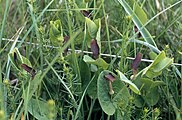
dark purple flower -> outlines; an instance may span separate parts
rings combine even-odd
[[[14,61],[18,60],[17,59],[17,55],[14,51]]]
[[[96,40],[94,39],[92,39],[90,46],[91,46],[91,50],[93,54],[93,58],[96,59],[99,57],[99,47]]]
[[[64,39],[63,43],[65,44],[69,41],[70,37],[69,36],[65,36]],[[68,46],[64,51],[65,55],[68,51]]]
[[[134,28],[135,33],[139,32],[138,31],[138,29],[135,25]],[[140,32],[138,34],[138,38],[140,38],[142,36]]]
[[[142,54],[140,53],[139,52],[136,56],[136,57],[133,62],[131,66],[131,67],[133,70],[136,75],[137,69],[137,68],[139,64],[140,63],[142,58]]]
[[[91,16],[90,12],[85,10],[81,10],[81,12],[84,16],[89,18]]]
[[[113,82],[113,81],[117,79],[111,74],[106,74],[108,75],[105,75],[106,80]]]
[[[33,79],[36,74],[36,71],[32,68],[25,64],[21,64],[21,67],[26,71],[31,74],[31,75]]]
[[[106,75],[105,74],[105,79],[108,80],[109,84],[109,94],[112,95],[114,94],[114,91],[112,87],[112,82],[117,79],[110,73]]]

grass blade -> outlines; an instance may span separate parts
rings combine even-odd
[[[154,46],[157,48],[157,46],[155,42],[149,32],[144,26],[143,28],[143,25],[141,21],[136,14],[128,4],[125,0],[118,0],[118,1],[124,8],[127,13],[131,16],[132,16],[132,19],[135,24],[139,30],[143,37],[145,41]]]

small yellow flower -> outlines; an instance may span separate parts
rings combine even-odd
[[[48,100],[48,102],[47,102],[49,106],[51,106],[55,105],[55,104],[54,100]]]
[[[6,85],[10,84],[9,83],[9,82],[6,78],[4,81],[5,86]]]
[[[129,21],[131,20],[131,15],[130,17],[129,15],[124,18]]]
[[[5,119],[5,115],[3,110],[0,110],[0,120],[1,120]]]

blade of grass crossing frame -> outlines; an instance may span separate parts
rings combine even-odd
[[[152,37],[148,31],[144,26],[143,28],[143,24],[140,19],[137,15],[132,9],[129,5],[125,0],[118,0],[118,1],[124,8],[127,13],[131,16],[132,16],[132,19],[135,24],[139,30],[143,37],[145,41],[154,46],[158,49],[157,46]],[[132,2],[132,0],[130,0],[128,1]]]

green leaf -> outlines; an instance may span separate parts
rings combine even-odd
[[[156,104],[157,104],[157,103],[159,100],[159,94],[158,89],[159,88],[155,87],[149,90],[148,91],[146,95],[144,96],[143,97],[145,101],[146,101],[148,105],[153,106]]]
[[[9,53],[10,60],[14,68],[15,66],[16,70],[20,71],[20,67],[23,62],[23,59],[18,49],[16,48],[14,48],[11,53]]]
[[[135,0],[126,0],[129,4],[130,6],[133,10],[136,15],[140,20],[142,23],[143,24],[145,24],[148,20],[147,16],[145,12],[139,5]]]
[[[151,85],[151,89],[152,88],[165,85],[167,84],[162,81],[153,81],[155,82]]]
[[[40,79],[42,72],[40,71],[38,71],[33,79],[34,80],[29,81],[29,84],[25,90],[26,95],[23,95],[23,99],[24,99],[27,100],[25,99],[30,100],[31,99],[33,95],[37,90],[39,85],[41,84],[42,80]]]
[[[109,65],[109,64],[105,62],[102,58],[99,58],[95,60],[89,56],[88,55],[84,55],[84,56],[83,60],[87,63],[96,65],[103,68],[103,69],[107,69]]]
[[[145,68],[142,74],[142,75],[146,75],[147,77],[152,78],[156,77],[162,73],[162,70],[166,68],[173,63],[173,59],[169,58],[167,58],[164,51],[162,51],[149,66]]]
[[[49,114],[49,110],[48,105],[47,103],[39,100],[31,99],[30,100],[28,104],[28,112],[37,119],[40,120],[49,120],[47,116]]]
[[[149,78],[154,78],[162,74],[162,71],[158,72],[154,72],[151,68],[150,71],[149,69],[145,75]]]
[[[116,107],[117,108],[122,109],[126,109],[126,108],[128,105],[129,100],[130,96],[127,86],[122,82],[118,79],[112,83],[112,86],[115,93],[114,93],[112,101],[113,101],[113,103]]]
[[[136,106],[140,108],[144,106],[145,102],[142,96],[138,95],[135,95],[134,98],[134,103]]]
[[[27,74],[27,72],[23,69],[21,67],[22,64],[25,64],[29,66],[29,67],[33,67],[32,66],[29,60],[25,57],[21,55],[18,49],[18,48],[15,47],[12,51],[13,52],[9,53],[10,60],[14,68],[18,71],[24,73],[22,74]]]
[[[94,21],[98,27],[97,33],[96,36],[97,43],[100,49],[99,48],[99,53],[101,53],[101,39],[100,35],[101,33],[101,19],[99,19],[101,18],[97,19]]]
[[[91,20],[89,18],[85,17],[86,23],[88,27],[88,31],[90,36],[92,37],[90,38],[94,38],[92,39],[96,38],[96,36],[98,29],[97,25]]]
[[[55,20],[57,21],[50,21],[50,30],[49,34],[51,42],[56,46],[60,46],[58,45],[62,46],[63,44],[64,39],[63,36],[63,32],[61,22],[60,20]]]
[[[165,85],[167,85],[162,81],[154,81],[151,79],[145,78],[141,78],[142,85],[140,86],[142,86],[142,90],[148,91],[149,89],[160,86]]]
[[[154,60],[157,56],[158,55],[154,52],[152,50],[149,54],[150,59]]]
[[[91,77],[91,75],[89,67],[87,64],[88,63],[85,63],[82,59],[79,63],[80,74],[81,76],[82,86],[83,90],[84,90],[90,81]]]
[[[98,72],[95,72],[93,80],[90,84],[87,90],[87,92],[90,98],[92,99],[96,99],[97,97],[97,82],[100,72],[101,71],[96,71]]]
[[[124,8],[127,13],[131,16],[133,21],[139,30],[143,37],[145,41],[154,46],[158,49],[155,42],[154,41],[152,37],[148,31],[144,26],[143,28],[143,23],[145,23],[146,22],[145,13],[143,10],[136,6],[139,6],[135,4],[137,3],[134,3],[134,0],[127,0],[127,3],[126,0],[118,0],[118,1]],[[131,5],[134,5],[135,11],[131,8],[134,7]],[[144,15],[144,19],[141,17],[143,17],[142,15]],[[139,10],[136,11],[137,7]],[[139,15],[140,13],[141,15]],[[129,3],[131,4],[128,4]],[[144,12],[141,12],[142,11]]]
[[[105,113],[109,115],[113,115],[114,114],[116,109],[111,99],[111,96],[109,94],[109,89],[108,82],[104,77],[108,72],[106,71],[102,71],[104,72],[101,72],[98,78],[97,85],[98,95],[98,99],[102,109]]]
[[[173,63],[173,59],[169,58],[165,57],[167,58],[165,58],[159,62],[159,63],[154,66],[153,67],[153,71],[156,72],[160,72],[161,71]]]
[[[129,84],[130,89],[137,94],[141,95],[140,94],[140,91],[136,85],[126,78],[124,74],[118,70],[115,71],[119,74],[120,78],[120,80],[128,84]]]
[[[159,98],[158,86],[167,85],[162,81],[153,81],[152,79],[146,78],[143,78],[136,80],[133,82],[137,84],[136,85],[141,89],[141,96],[137,96],[136,94],[135,99],[139,99],[134,101],[134,103],[137,104],[135,105],[139,107],[139,106],[141,107],[146,103],[151,106],[155,105],[158,102]]]
[[[115,77],[118,77],[115,74],[109,71],[105,70],[106,71],[102,71],[99,76],[97,82],[97,89],[98,99],[102,109],[105,113],[109,115],[113,115],[118,108],[123,108],[127,107],[130,95],[128,90],[126,86],[119,80],[117,78],[113,83],[112,81],[112,85],[114,92],[115,93],[111,96],[109,93],[109,82],[105,77],[105,75],[111,74]]]

